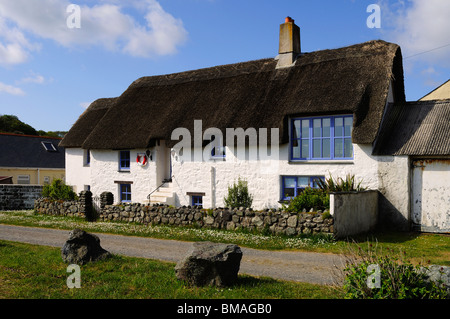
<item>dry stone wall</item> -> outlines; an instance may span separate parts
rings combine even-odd
[[[160,224],[178,226],[192,226],[200,228],[222,229],[233,230],[242,229],[253,231],[269,232],[275,234],[283,234],[291,236],[302,234],[320,233],[331,234],[334,232],[333,219],[330,215],[317,212],[292,213],[281,210],[274,210],[254,211],[250,209],[239,208],[233,209],[222,208],[210,209],[204,209],[187,206],[177,208],[163,205],[159,206],[157,205],[151,206],[140,204],[125,204],[123,205],[106,205],[102,210],[99,216],[100,220],[105,221],[121,221],[142,223],[156,225]]]
[[[178,207],[163,205],[150,205],[135,203],[128,203],[117,205],[112,205],[113,200],[112,194],[105,192],[101,194],[98,211],[94,212],[91,192],[86,191],[81,193],[79,201],[52,201],[43,197],[35,201],[35,211],[43,214],[63,216],[73,216],[84,217],[90,220],[131,222],[155,225],[187,226],[191,227],[211,229],[244,230],[275,234],[281,234],[291,236],[302,234],[314,234],[319,233],[334,234],[334,219],[329,213],[315,212],[307,212],[297,213],[287,212],[281,209],[257,211],[247,208],[237,208],[233,209],[225,208],[206,209],[188,206]]]

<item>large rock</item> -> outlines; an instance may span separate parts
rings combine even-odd
[[[68,240],[65,243],[62,248],[62,259],[66,262],[72,264],[76,264],[80,265],[84,264],[88,262],[96,261],[110,256],[111,254],[100,246],[100,239],[96,235],[88,233],[80,229],[75,229],[70,232]]]
[[[175,270],[177,278],[186,282],[191,285],[198,286],[219,286],[217,287],[229,286],[236,282],[242,256],[242,252],[239,246],[232,244],[226,244],[207,242],[195,242],[191,250],[185,258],[177,263]]]

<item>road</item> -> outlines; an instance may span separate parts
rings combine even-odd
[[[336,266],[342,266],[342,259],[339,255],[293,251],[274,251],[260,250],[241,247],[243,254],[239,273],[255,276],[261,276],[284,280],[321,284],[332,284]],[[192,246],[191,242],[138,237],[95,233],[100,239],[100,243],[103,248],[114,254],[173,262],[177,262],[185,256]],[[62,247],[69,236],[70,231],[51,229],[4,225],[0,224],[0,240],[6,240],[55,247]]]

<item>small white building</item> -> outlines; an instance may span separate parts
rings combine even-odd
[[[114,194],[116,202],[156,202],[179,206],[200,204],[206,208],[223,206],[228,187],[240,178],[248,181],[249,190],[254,197],[253,209],[280,207],[282,202],[296,195],[308,186],[315,187],[315,179],[332,176],[336,178],[352,174],[366,187],[380,191],[380,214],[384,223],[399,229],[409,229],[411,225],[410,204],[411,182],[410,153],[374,152],[375,148],[382,149],[387,137],[380,132],[387,120],[389,105],[403,105],[405,101],[401,50],[398,45],[378,40],[336,49],[311,52],[300,52],[300,31],[292,19],[288,18],[280,27],[279,53],[276,57],[173,74],[139,78],[120,97],[97,100],[83,113],[60,144],[66,148],[66,181],[78,192],[89,188],[95,196],[107,191]]]

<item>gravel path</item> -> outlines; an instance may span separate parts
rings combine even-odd
[[[270,251],[253,249],[242,247],[243,257],[241,262],[240,273],[255,276],[262,276],[285,280],[322,284],[333,284],[333,272],[336,268],[335,264],[341,267],[342,263],[339,255],[291,251]],[[116,235],[96,233],[103,248],[114,254],[136,257],[140,257],[172,262],[177,262],[184,257],[192,246],[191,242]],[[55,247],[62,247],[67,239],[70,231],[5,225],[0,225],[0,239]]]

